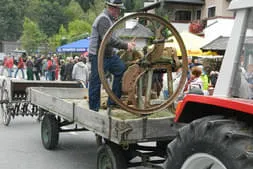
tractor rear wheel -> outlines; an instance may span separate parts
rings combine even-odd
[[[244,123],[230,119],[226,119],[220,116],[212,116],[210,117],[206,117],[195,121],[179,130],[179,133],[176,139],[171,142],[168,146],[168,157],[165,163],[165,169],[197,169],[195,168],[204,169],[248,169],[252,168],[253,160],[252,152],[253,142],[253,136],[250,128]]]

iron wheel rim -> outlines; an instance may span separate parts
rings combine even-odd
[[[148,13],[136,13],[127,16],[119,20],[108,30],[103,39],[100,46],[98,54],[98,71],[101,82],[103,86],[107,93],[114,102],[118,104],[121,108],[133,114],[139,115],[141,114],[145,115],[146,114],[150,114],[163,110],[173,104],[177,97],[180,93],[184,86],[187,77],[188,65],[187,55],[185,47],[182,39],[177,31],[174,27],[174,26],[164,19],[156,15]],[[104,52],[106,45],[107,42],[109,38],[108,37],[112,35],[112,32],[116,26],[118,26],[120,23],[132,18],[137,18],[135,17],[140,17],[148,19],[146,20],[151,20],[150,18],[155,19],[153,18],[157,18],[158,21],[169,29],[175,37],[179,44],[181,50],[183,63],[182,61],[182,64],[183,70],[179,85],[176,90],[166,101],[161,104],[157,106],[152,106],[151,108],[147,108],[143,109],[139,108],[131,107],[123,103],[123,101],[118,98],[112,91],[105,79],[104,70],[104,65],[103,67],[104,61]]]
[[[205,153],[198,153],[194,154],[188,158],[186,160],[182,166],[181,169],[194,169],[198,168],[203,169],[201,168],[216,169],[227,169],[223,163],[217,158],[209,154]]]

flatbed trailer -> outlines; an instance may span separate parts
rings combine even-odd
[[[81,83],[83,82],[73,81],[38,81],[22,80],[13,78],[9,78],[1,76],[0,79],[0,108],[2,117],[2,121],[5,126],[7,126],[10,124],[11,118],[13,119],[17,116],[37,116],[39,121],[43,114],[37,106],[30,103],[27,99],[27,88],[30,87],[49,87],[54,88],[58,87],[71,88],[79,88],[85,86]]]
[[[160,168],[160,166],[154,164],[161,164],[165,159],[167,155],[166,150],[166,146],[171,140],[175,138],[177,131],[184,124],[174,123],[174,115],[168,111],[159,112],[148,116],[136,116],[119,109],[111,110],[112,109],[102,110],[102,109],[98,112],[93,111],[88,108],[88,92],[86,88],[62,88],[40,87],[30,87],[27,92],[28,92],[27,100],[32,104],[38,106],[42,111],[43,109],[44,116],[41,127],[41,136],[43,144],[46,149],[53,149],[57,146],[60,132],[75,131],[82,131],[86,130],[94,132],[96,134],[98,147],[97,164],[98,168],[111,167],[119,169],[122,169],[135,166],[150,166]],[[155,146],[144,146],[137,143],[156,142]],[[141,157],[140,161],[130,162],[137,156]],[[74,124],[72,129],[67,129],[63,126],[71,125],[69,124]],[[104,159],[112,159],[113,163],[108,164],[108,160]],[[160,158],[154,160],[154,155]]]

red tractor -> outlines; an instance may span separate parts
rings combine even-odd
[[[235,10],[235,21],[231,36],[228,42],[226,51],[214,92],[214,96],[187,95],[177,106],[175,122],[186,123],[189,124],[180,129],[176,139],[169,144],[167,149],[168,155],[165,165],[166,169],[253,169],[253,82],[253,4],[253,0],[233,0],[230,5],[230,10]]]

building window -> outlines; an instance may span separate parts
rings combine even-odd
[[[196,15],[196,19],[199,20],[201,19],[201,10],[197,10]]]
[[[217,7],[211,7],[209,8],[208,9],[208,18],[213,17],[215,16],[216,8]]]
[[[176,11],[175,16],[175,20],[178,21],[191,21],[191,11]]]

